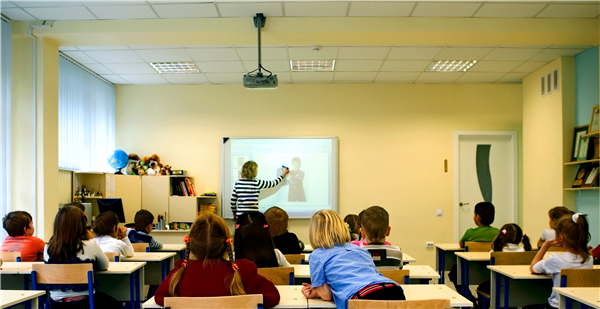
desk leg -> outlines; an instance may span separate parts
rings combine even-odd
[[[444,279],[445,268],[444,270],[445,264],[445,251],[439,248],[436,248],[437,253],[438,257],[438,272],[440,276],[440,278],[438,281],[439,284],[444,284],[445,278]]]
[[[465,259],[459,257],[461,266],[461,279],[462,277],[461,284],[461,293],[465,298],[470,299],[469,286],[469,268],[468,264],[469,262]]]
[[[509,280],[510,280],[508,276],[504,276],[504,308],[507,309],[509,308]]]
[[[424,284],[428,285],[430,280],[431,279],[420,279],[420,283],[423,284]]]
[[[162,281],[164,281],[167,275],[165,272],[166,270],[166,261],[169,259],[164,259],[166,260],[161,261],[162,267]]]
[[[566,297],[564,298],[565,300],[565,309],[572,309],[573,301],[570,297]]]
[[[494,272],[494,278],[491,279],[494,280],[495,286],[495,301],[494,308],[499,309],[500,307],[500,290],[501,274],[497,272]]]
[[[180,251],[180,259],[185,259],[185,250],[181,250],[183,251]]]
[[[140,269],[139,269],[134,272],[135,277],[134,282],[135,280],[135,291],[136,295],[135,297],[136,309],[139,308],[140,308],[141,291],[140,290]],[[141,268],[142,271],[145,268]]]
[[[130,279],[130,305],[131,309],[135,309],[135,286],[134,288],[135,282],[135,274],[131,274],[129,275]]]

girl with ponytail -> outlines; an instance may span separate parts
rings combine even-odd
[[[163,306],[165,297],[195,297],[226,296],[250,294],[262,294],[265,308],[271,308],[279,303],[280,296],[278,291],[272,282],[257,274],[257,268],[255,264],[245,259],[233,259],[233,243],[229,229],[223,219],[213,214],[205,214],[197,219],[192,226],[189,235],[184,237],[184,242],[186,246],[186,254],[185,259],[177,261],[174,268],[156,291],[155,300],[158,305]]]
[[[531,251],[532,247],[528,236],[522,232],[521,228],[517,224],[511,223],[510,224],[506,224],[500,228],[500,232],[494,239],[492,243],[492,251],[499,252],[518,252]],[[521,242],[524,246],[518,246]]]
[[[557,238],[545,241],[530,265],[531,273],[550,274],[553,276],[553,283],[554,287],[560,287],[560,273],[561,269],[592,269],[593,265],[593,260],[587,250],[587,244],[590,239],[589,226],[584,214],[576,213],[559,218],[554,226]],[[558,300],[558,296],[556,292],[552,292],[547,304],[525,306],[524,309],[550,308],[558,308],[559,304]],[[549,247],[561,247],[566,251],[562,254],[553,254],[544,260],[543,258]]]

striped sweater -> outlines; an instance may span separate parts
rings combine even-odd
[[[273,180],[268,181],[262,180],[256,180],[240,179],[234,186],[231,201],[231,205],[232,213],[237,216],[246,212],[258,212],[258,199],[260,190],[275,187],[281,182],[284,177],[283,175]]]

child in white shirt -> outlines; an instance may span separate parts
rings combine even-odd
[[[540,238],[538,242],[546,242],[544,241],[555,239],[555,232],[554,227],[556,223],[561,217],[569,215],[569,216],[574,213],[567,208],[562,206],[558,206],[553,208],[548,211],[549,221],[549,225],[550,229],[545,229],[542,233]]]
[[[118,252],[121,256],[130,257],[134,255],[134,249],[127,235],[127,229],[124,227],[118,227],[118,217],[114,212],[105,212],[98,215],[95,220],[93,230],[96,236],[94,239],[100,246],[104,252]]]

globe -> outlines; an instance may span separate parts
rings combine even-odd
[[[129,159],[127,154],[125,151],[117,149],[113,153],[109,158],[108,161],[109,165],[114,169],[118,170],[125,167],[128,163]]]

